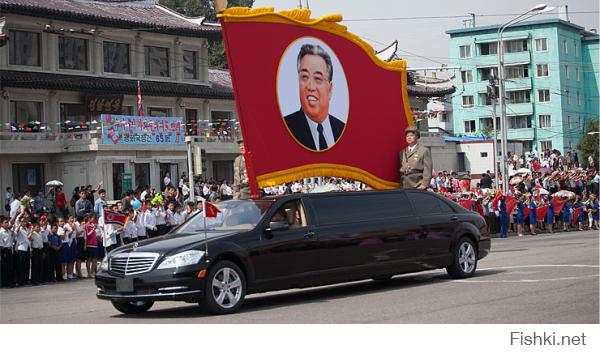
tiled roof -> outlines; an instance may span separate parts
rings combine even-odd
[[[221,37],[219,26],[203,24],[201,18],[189,18],[178,14],[162,6],[155,4],[154,0],[148,1],[107,2],[76,0],[0,0],[0,12],[65,21],[70,21],[92,25],[145,30],[181,36],[200,36],[210,38]]]
[[[101,92],[137,95],[137,80],[83,76],[6,70],[0,70],[0,87],[11,87],[88,92]],[[209,72],[209,78],[211,86],[188,84],[171,82],[149,81],[141,80],[140,84],[143,95],[154,96],[207,98],[218,99],[233,99],[233,91],[230,86],[224,85],[219,77],[213,85],[211,80],[216,77],[213,72]]]

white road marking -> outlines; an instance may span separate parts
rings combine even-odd
[[[593,274],[589,275],[566,277],[543,279],[527,279],[505,280],[485,280],[471,279],[453,280],[457,282],[472,283],[529,283],[553,281],[576,280],[590,278],[600,277],[600,274]],[[600,268],[600,265],[581,265],[576,264],[572,265],[536,265],[514,266],[506,266],[498,267],[477,269],[480,271],[490,270],[507,269],[537,268],[561,267],[564,268]],[[525,273],[523,272],[515,272],[509,274]]]

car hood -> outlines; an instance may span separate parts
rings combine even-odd
[[[209,240],[239,233],[235,231],[217,232],[212,231],[207,233],[199,233],[177,234],[169,234],[162,236],[132,243],[118,248],[109,254],[112,256],[120,253],[136,251],[137,252],[150,252],[162,254],[169,253],[176,250],[197,244],[201,244]]]

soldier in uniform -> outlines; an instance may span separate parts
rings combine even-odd
[[[401,184],[402,188],[413,189],[419,189],[424,190],[429,186],[432,176],[432,161],[430,149],[419,144],[420,132],[414,127],[409,126],[405,130],[405,135],[408,146],[400,152],[400,168]]]
[[[238,140],[241,155],[236,157],[234,161],[234,171],[233,192],[234,190],[233,199],[250,199],[251,194],[249,184],[246,167],[244,155],[245,151],[243,140]]]

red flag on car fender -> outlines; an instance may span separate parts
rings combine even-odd
[[[218,216],[216,215],[222,211],[215,205],[205,200],[203,200],[203,213],[204,217],[209,218],[214,218]]]
[[[376,189],[399,188],[399,152],[405,145],[404,130],[412,121],[407,92],[406,61],[384,62],[377,58],[372,47],[338,23],[343,19],[340,15],[329,15],[317,20],[310,18],[310,10],[304,9],[276,12],[268,8],[228,8],[219,15],[246,152],[245,158],[253,195],[260,188],[312,176],[335,176],[356,179]]]

